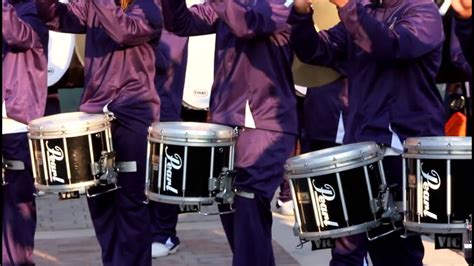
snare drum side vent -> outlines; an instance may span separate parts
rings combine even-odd
[[[297,192],[297,198],[299,203],[302,204],[309,204],[311,200],[310,197],[309,193],[307,192]]]

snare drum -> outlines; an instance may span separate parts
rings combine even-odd
[[[377,144],[372,142],[365,142],[335,147],[304,154],[288,159],[285,165],[286,173],[289,177],[296,218],[295,225],[295,234],[302,239],[313,240],[324,238],[336,238],[360,233],[379,225],[380,221],[377,217],[377,211],[374,205],[378,196],[379,187],[386,184],[382,163],[383,153]]]
[[[467,196],[473,186],[473,173],[471,165],[472,157],[472,137],[421,137],[407,139],[404,144],[403,164],[404,170],[403,184],[404,190],[403,196],[404,210],[406,214],[404,223],[407,230],[424,233],[466,233],[466,221],[472,212],[470,205],[467,201]]]
[[[81,112],[74,112],[72,113],[65,113],[44,117],[31,121],[28,126],[28,134],[33,173],[35,180],[35,186],[40,190],[46,192],[64,192],[77,191],[81,188],[88,188],[97,184],[97,177],[92,173],[94,164],[98,162],[103,152],[109,152],[113,151],[110,127],[110,118],[104,114],[89,114]]]
[[[162,122],[153,124],[149,129],[147,159],[147,195],[150,200],[177,205],[184,204],[191,205],[210,204],[214,202],[216,194],[220,192],[216,185],[217,180],[224,168],[233,170],[235,144],[237,135],[236,131],[229,127],[215,124],[191,122]]]

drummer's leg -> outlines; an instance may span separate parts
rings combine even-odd
[[[231,246],[234,252],[233,265],[274,265],[274,260],[271,235],[272,217],[270,205],[273,196],[283,177],[284,171],[283,164],[293,152],[296,141],[296,136],[270,131],[254,129],[247,129],[240,133],[236,145],[235,168],[239,171],[235,182],[235,186],[245,192],[254,193],[253,198],[248,195],[236,196],[234,205],[236,212],[230,215],[221,215],[222,222]]]
[[[2,136],[2,154],[6,160],[17,160],[22,161],[25,165],[25,170],[6,170],[5,174],[8,184],[2,187],[3,192],[2,217],[2,265],[24,265],[33,264],[34,237],[36,226],[36,212],[33,179],[27,138],[26,133],[20,133],[18,134],[10,134]]]
[[[111,192],[105,193],[95,197],[87,198],[89,210],[97,239],[101,247],[103,265],[113,265],[113,259],[115,250],[116,236],[116,213],[115,200],[117,191],[113,191]]]
[[[366,261],[368,246],[368,240],[365,233],[363,234],[359,234],[338,238],[335,241],[335,247],[331,249],[332,258],[330,262],[330,266],[362,266],[367,265]]]
[[[117,228],[117,237],[115,255],[114,260],[116,265],[151,265],[151,238],[150,215],[148,207],[146,203],[145,186],[145,178],[147,143],[147,130],[149,125],[137,121],[121,118],[117,117],[118,122],[113,132],[114,144],[114,148],[117,152],[117,162],[135,161],[137,165],[137,172],[127,173],[120,173],[118,179],[118,183],[121,188],[117,192],[116,202],[117,214],[116,220]]]

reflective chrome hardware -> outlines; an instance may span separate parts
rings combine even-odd
[[[115,184],[117,180],[117,174],[118,170],[115,166],[116,151],[107,152],[103,150],[98,162],[94,163],[92,166],[92,174],[99,178],[98,180],[98,184],[101,185]]]
[[[235,192],[233,188],[233,185],[237,174],[237,170],[229,170],[228,168],[224,167],[221,173],[218,178],[217,176],[217,181],[215,182],[217,186],[216,187],[220,192],[216,195],[215,200],[217,202],[221,204],[229,204],[233,203],[234,195],[235,197]]]

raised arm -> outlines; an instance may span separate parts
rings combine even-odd
[[[223,20],[235,35],[240,38],[253,38],[256,36],[267,35],[271,35],[278,32],[285,31],[289,29],[287,21],[290,10],[285,4],[285,0],[209,0],[210,4],[219,17],[219,18]]]
[[[40,38],[39,31],[48,31],[43,25],[37,14],[35,5],[32,1],[21,4],[22,11],[20,16],[14,6],[10,4],[5,0],[2,0],[2,35],[5,42],[13,49],[24,51],[33,48],[42,44]]]
[[[87,16],[88,10],[88,3],[86,2],[91,0],[72,0],[69,4],[62,3],[57,0],[36,0],[37,9],[40,17],[51,30],[69,33],[85,33],[86,31]]]
[[[444,39],[441,17],[435,5],[432,1],[424,0],[420,0],[405,12],[402,17],[394,18],[394,21],[387,25],[368,14],[366,7],[358,3],[354,0],[350,0],[347,4],[339,9],[339,15],[344,25],[356,44],[366,52],[380,59],[399,59],[404,60],[417,58],[430,52],[441,45]]]
[[[473,43],[472,42],[472,21],[469,17],[469,19],[465,19],[457,17],[456,17],[454,21],[455,25],[455,33],[459,41],[460,45],[465,57],[470,65],[472,66],[473,61],[472,48]]]
[[[294,7],[291,11],[288,22],[291,26],[291,43],[297,57],[303,62],[308,64],[324,66],[330,67],[338,69],[339,64],[346,60],[347,48],[347,33],[344,27],[341,23],[326,31],[317,32],[314,26],[313,15],[311,11],[305,14],[298,13]]]
[[[91,0],[91,5],[95,12],[96,12],[101,24],[110,37],[118,43],[124,45],[136,45],[144,43],[155,37],[160,36],[162,27],[162,19],[158,4],[151,0],[137,0],[130,5],[127,9],[123,10],[115,4],[114,0]]]
[[[216,32],[215,25],[218,17],[212,8],[208,3],[193,6],[188,9],[185,0],[161,0],[163,16],[166,29],[171,32],[179,36],[190,36],[210,34]]]

